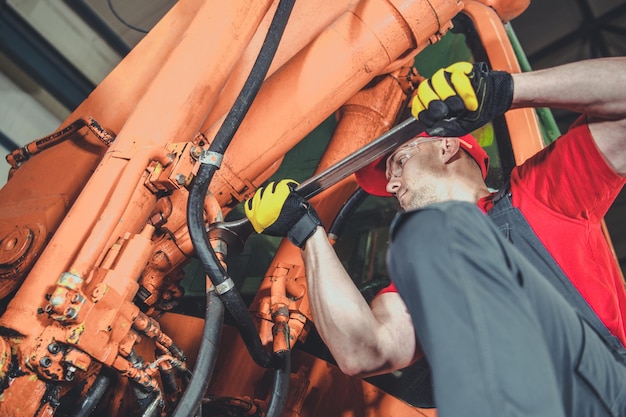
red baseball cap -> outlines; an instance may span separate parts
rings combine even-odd
[[[355,173],[357,181],[363,190],[372,195],[386,197],[393,196],[385,190],[388,182],[386,176],[386,161],[390,153],[379,158]],[[476,162],[480,168],[484,179],[487,177],[489,158],[485,151],[471,134],[467,134],[459,137],[460,141],[460,147],[468,153]],[[417,137],[431,137],[426,132],[422,132]]]

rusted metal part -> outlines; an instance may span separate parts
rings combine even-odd
[[[6,160],[14,170],[34,155],[67,139],[81,128],[86,127],[92,132],[101,143],[108,147],[115,140],[115,136],[102,127],[93,117],[87,116],[77,120],[58,131],[52,134],[36,140],[20,148],[13,151],[6,156]]]

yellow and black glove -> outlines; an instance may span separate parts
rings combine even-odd
[[[502,115],[511,107],[513,95],[513,81],[509,72],[489,70],[487,63],[458,62],[446,68],[438,70],[431,78],[423,81],[419,84],[411,103],[411,111],[413,116],[428,127],[427,132],[432,135],[445,136],[461,136],[469,133],[478,128],[483,126],[494,118]]]
[[[299,185],[296,181],[285,179],[277,182],[270,182],[267,186],[259,188],[253,197],[245,202],[244,206],[245,214],[250,221],[256,232],[272,236],[286,237],[296,246],[303,248],[306,241],[315,231],[316,227],[321,224],[319,217],[309,202],[293,190]]]

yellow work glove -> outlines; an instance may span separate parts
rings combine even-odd
[[[418,86],[411,103],[411,114],[428,127],[427,132],[432,135],[445,136],[461,136],[469,133],[483,126],[496,117],[503,115],[511,106],[513,95],[513,81],[511,75],[507,72],[489,70],[488,65],[484,63],[457,62],[444,69],[440,69],[429,79],[422,81]]]
[[[293,190],[299,185],[296,181],[285,179],[277,182],[270,182],[267,186],[259,188],[251,199],[247,200],[244,205],[245,215],[250,221],[256,232],[272,236],[286,237],[295,245],[303,248],[306,241],[315,231],[316,227],[321,224],[319,217],[309,202]]]

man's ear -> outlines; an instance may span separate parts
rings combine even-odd
[[[448,137],[441,140],[440,155],[444,163],[448,163],[459,153],[460,149],[460,142],[459,138],[453,137]]]

